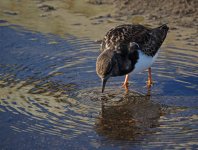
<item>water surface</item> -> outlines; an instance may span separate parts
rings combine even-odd
[[[128,94],[121,87],[124,77],[111,78],[106,87],[105,94],[101,94],[100,81],[95,72],[95,63],[100,45],[86,38],[78,38],[71,35],[65,35],[61,37],[51,34],[44,34],[24,29],[19,26],[10,25],[6,26],[0,26],[0,136],[0,148],[5,149],[97,149],[133,149],[148,148],[152,149],[190,148],[188,149],[198,148],[198,70],[198,53],[197,49],[170,44],[164,45],[156,62],[153,67],[153,78],[155,82],[154,86],[149,90],[145,87],[145,82],[147,78],[147,71],[130,77],[130,89]]]

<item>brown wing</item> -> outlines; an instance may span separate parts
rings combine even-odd
[[[121,25],[111,29],[111,30],[108,31],[103,40],[101,46],[101,51],[108,49],[116,50],[118,46],[119,47],[124,45],[128,45],[131,42],[136,42],[140,44],[141,44],[142,40],[141,41],[142,36],[149,32],[150,30],[150,29],[145,27],[141,25],[133,25],[127,24],[125,25]]]
[[[121,25],[114,28],[107,32],[107,33],[102,42],[101,47],[101,51],[107,50],[107,49],[111,50],[116,51],[124,55],[128,53],[128,47],[130,42],[134,42],[138,44],[141,51],[150,56],[154,56],[159,49],[165,39],[169,28],[168,27],[166,24],[156,28],[151,29],[143,26],[141,25],[131,25],[127,24],[129,25]]]

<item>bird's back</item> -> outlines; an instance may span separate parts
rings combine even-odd
[[[128,45],[129,47],[130,42],[134,42],[138,44],[141,50],[148,55],[153,56],[154,56],[157,51],[161,45],[164,40],[165,39],[164,34],[166,35],[167,31],[166,33],[162,33],[162,31],[157,29],[160,28],[160,27],[152,29],[141,25],[137,25],[125,24],[126,25],[121,25],[114,28],[113,28],[107,32],[102,42],[101,47],[101,51],[107,50],[107,49],[115,51],[120,51],[124,54],[126,53]]]

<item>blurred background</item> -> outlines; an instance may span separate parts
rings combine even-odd
[[[46,33],[52,33],[62,35],[65,33],[69,33],[74,35],[88,37],[96,39],[101,38],[111,27],[119,24],[128,23],[142,24],[150,26],[155,26],[160,25],[167,22],[171,30],[176,30],[179,28],[186,28],[181,30],[189,29],[190,33],[193,28],[197,34],[198,18],[198,2],[195,0],[155,0],[151,1],[147,0],[57,0],[59,1],[51,0],[1,0],[0,4],[0,13],[1,19],[6,20],[13,24],[21,25],[27,28]]]

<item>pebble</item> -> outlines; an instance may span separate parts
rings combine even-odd
[[[2,12],[6,13],[4,14],[11,15],[18,15],[18,12],[7,10],[6,10]]]
[[[45,4],[39,4],[38,7],[39,8],[44,11],[47,12],[56,10],[54,6],[49,5]]]

